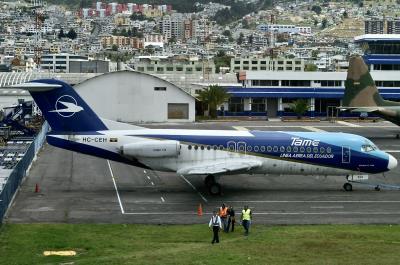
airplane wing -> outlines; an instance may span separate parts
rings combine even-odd
[[[220,174],[238,171],[247,171],[261,166],[262,162],[257,160],[241,159],[232,159],[232,160],[221,162],[207,162],[198,164],[191,166],[181,168],[177,172],[178,174],[187,175],[199,175]]]

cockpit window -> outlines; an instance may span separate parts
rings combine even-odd
[[[363,152],[369,152],[374,151],[378,148],[377,147],[372,145],[366,144],[367,145],[363,145],[362,144],[361,149]]]

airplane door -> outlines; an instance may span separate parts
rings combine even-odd
[[[237,145],[237,151],[241,153],[242,154],[246,154],[246,143],[244,142],[238,142]]]
[[[342,146],[342,163],[350,163],[351,153],[350,147],[346,146]]]
[[[227,144],[227,148],[229,152],[228,151],[229,155],[230,156],[234,156],[234,152],[236,151],[236,143],[233,141],[229,141]]]

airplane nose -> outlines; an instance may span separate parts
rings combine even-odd
[[[396,168],[398,163],[397,159],[392,156],[393,155],[387,154],[389,155],[388,168],[390,170],[395,168],[395,166]]]

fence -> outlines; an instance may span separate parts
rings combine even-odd
[[[28,170],[35,156],[42,146],[46,138],[46,134],[49,130],[49,126],[46,121],[43,125],[41,130],[27,150],[24,156],[18,163],[12,171],[10,175],[6,184],[3,189],[0,193],[0,224],[9,206],[13,199],[15,193],[20,185]]]

